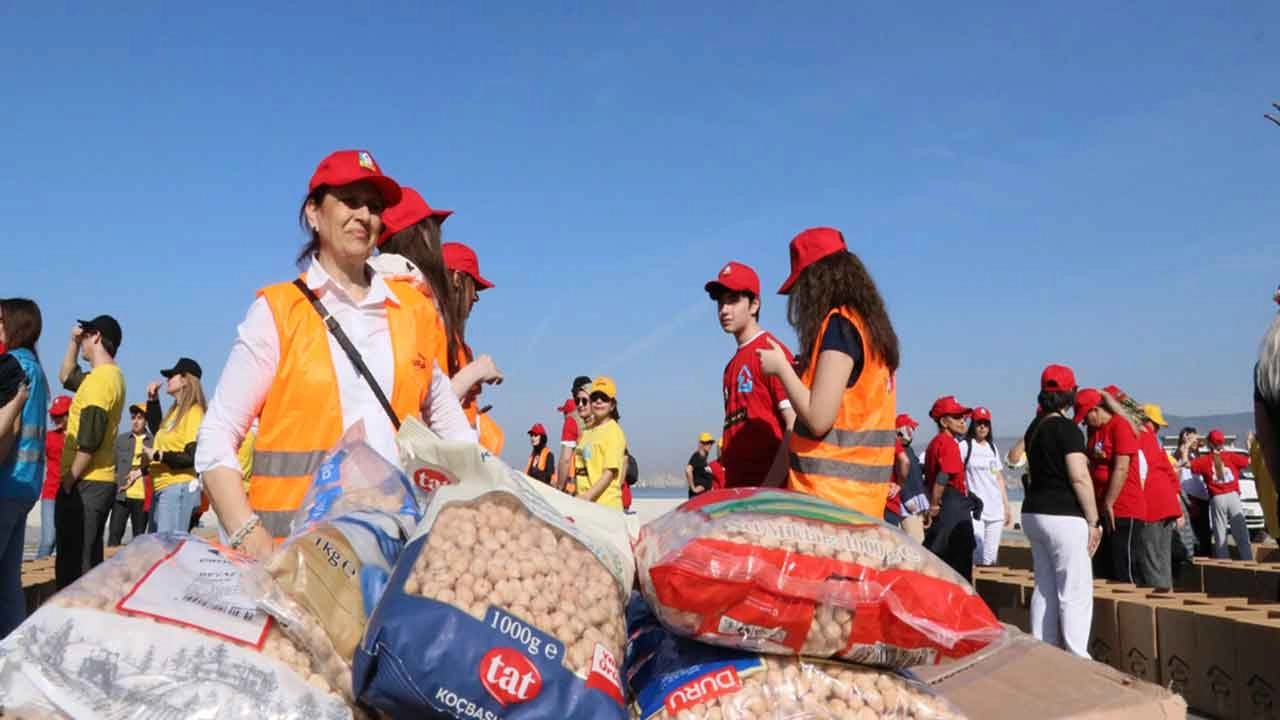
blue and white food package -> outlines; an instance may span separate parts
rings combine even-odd
[[[634,698],[632,716],[644,720],[869,720],[880,718],[899,720],[958,720],[961,715],[924,685],[896,671],[777,655],[765,655],[705,644],[669,633],[660,623],[640,593],[634,593],[627,607],[628,639],[625,663],[625,678]]]
[[[276,619],[284,632],[331,668],[334,681],[346,698],[353,701],[350,665],[368,619],[387,583],[395,563],[421,515],[406,476],[361,439],[362,433],[351,432],[326,456],[292,525],[294,531],[251,577],[250,591],[259,598],[259,606]]]
[[[619,671],[625,640],[624,602],[631,589],[635,566],[621,512],[563,495],[544,494],[534,483],[476,445],[421,438],[413,450],[422,464],[445,477],[432,491],[422,522],[404,550],[355,656],[353,680],[361,702],[392,717],[446,717],[485,720],[562,720],[566,718],[627,719]]]
[[[315,658],[285,635],[241,587],[242,561],[232,562],[217,547],[185,534],[139,536],[111,558],[53,597],[0,643],[0,703],[6,717],[110,718],[124,720],[163,718],[209,720],[340,720],[352,718],[352,712]]]

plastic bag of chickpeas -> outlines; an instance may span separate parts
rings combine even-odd
[[[923,684],[897,671],[783,656],[762,655],[705,644],[676,636],[662,627],[640,594],[634,593],[627,607],[628,641],[624,673],[632,693],[634,716],[643,720],[849,720],[882,718],[896,720],[954,720],[963,716]]]
[[[0,643],[0,696],[6,716],[137,719],[152,718],[185,718],[231,720],[306,720],[352,718],[352,712],[334,687],[341,669],[321,663],[285,635],[241,588],[241,565],[229,560],[220,549],[189,535],[151,535],[139,536],[117,554],[56,595]]]
[[[432,492],[421,523],[400,558],[357,651],[352,675],[360,701],[391,717],[598,719],[627,718],[619,671],[625,640],[624,601],[630,592],[635,568],[621,512],[566,496],[544,495],[533,482],[475,445],[423,439],[413,449],[420,462],[451,478]]]
[[[329,452],[315,474],[312,485],[293,522],[291,534],[271,557],[247,571],[247,586],[261,608],[276,618],[282,630],[316,657],[338,656],[336,662],[347,668],[339,679],[340,690],[353,701],[349,667],[368,620],[387,583],[393,566],[421,515],[407,477],[363,440],[363,430],[356,426]]]
[[[970,585],[941,560],[897,529],[861,514],[808,495],[785,490],[747,488],[706,492],[642,527],[635,549],[641,588],[662,623],[674,633],[706,642],[757,652],[837,658],[883,667],[911,667],[966,656],[1003,636],[1002,625]]]

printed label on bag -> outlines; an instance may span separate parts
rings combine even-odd
[[[270,627],[270,616],[258,609],[253,601],[245,595],[240,585],[240,570],[216,549],[204,544],[185,541],[155,564],[117,605],[118,611],[147,616],[200,630],[229,640],[260,649]]]

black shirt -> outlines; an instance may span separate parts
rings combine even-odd
[[[853,387],[859,378],[864,365],[863,341],[860,334],[854,325],[845,317],[841,315],[835,315],[830,320],[820,342],[820,351],[832,350],[840,352],[849,356],[853,359],[854,364],[847,383],[847,387]]]
[[[1024,436],[1030,475],[1030,480],[1021,511],[1026,513],[1086,517],[1072,486],[1065,457],[1072,452],[1085,453],[1085,441],[1082,433],[1075,423],[1056,413],[1034,420]],[[1044,422],[1044,427],[1036,431],[1037,424]]]
[[[701,453],[695,451],[687,464],[692,467],[692,479],[693,485],[705,491],[711,489],[713,485],[713,477],[708,465],[707,458]],[[689,498],[694,496],[693,490],[689,490]]]

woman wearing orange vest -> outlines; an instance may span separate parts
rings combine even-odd
[[[500,454],[504,445],[504,432],[489,416],[487,410],[478,406],[482,384],[501,384],[503,376],[490,356],[486,355],[475,356],[468,344],[462,342],[460,364],[466,363],[451,379],[452,386],[460,401],[469,421],[477,431],[480,444],[494,454]],[[456,323],[465,339],[465,324],[479,298],[479,293],[495,286],[480,274],[477,254],[471,248],[461,243],[450,242],[442,244],[442,258],[450,276],[451,307],[457,308],[460,313]]]
[[[555,462],[554,457],[547,445],[548,436],[545,427],[540,423],[535,423],[528,432],[532,448],[531,453],[526,465],[525,474],[550,485],[555,475]]]
[[[381,211],[400,200],[400,187],[382,172],[368,151],[344,150],[324,158],[313,175],[299,217],[310,238],[298,259],[302,277],[261,289],[241,326],[198,436],[196,464],[230,545],[260,557],[270,552],[273,538],[284,537],[322,459],[352,425],[363,420],[367,443],[387,459],[399,463],[394,434],[401,419],[420,413],[438,435],[457,440],[475,440],[447,379],[435,364],[439,349],[428,341],[438,322],[434,306],[408,283],[383,279],[366,265],[382,230]],[[256,416],[259,422],[253,457],[254,474],[246,495],[237,451]]]
[[[786,480],[789,488],[814,495],[879,520],[883,515],[894,466],[896,402],[895,374],[899,361],[898,340],[874,281],[860,259],[848,249],[840,231],[823,227],[804,230],[790,243],[791,273],[778,292],[789,295],[788,315],[804,350],[793,369],[779,345],[759,352],[764,372],[781,378],[798,418],[789,439],[790,467]],[[784,478],[771,476],[769,484],[780,486]]]

